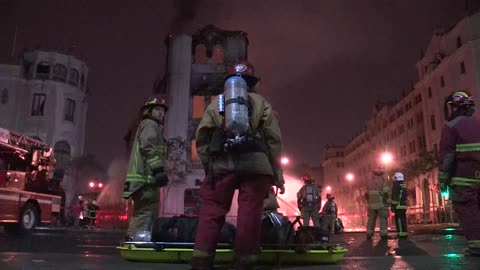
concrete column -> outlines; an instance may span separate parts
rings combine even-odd
[[[168,95],[169,109],[166,122],[165,133],[166,139],[169,141],[180,138],[183,142],[187,142],[187,135],[190,110],[190,82],[192,58],[192,37],[185,35],[180,35],[170,38],[168,61],[169,59],[168,74]],[[174,214],[184,214],[184,193],[186,186],[184,177],[182,175],[183,166],[177,166],[179,173],[176,175],[168,175],[171,179],[171,183],[161,202],[164,204],[163,213]],[[186,148],[185,151],[174,153],[169,153],[169,160],[187,160]]]
[[[191,52],[192,38],[186,35],[182,35],[171,38],[170,42],[170,48],[168,74],[169,72],[168,81],[169,109],[166,124],[166,136],[168,140],[176,137],[180,137],[185,140],[187,136],[188,121],[190,109],[190,77],[192,58]]]

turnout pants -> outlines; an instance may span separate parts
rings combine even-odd
[[[235,241],[236,269],[250,269],[255,262],[260,249],[261,227],[263,208],[263,202],[272,184],[272,176],[266,175],[242,175],[229,174],[214,176],[214,184],[207,180],[204,181],[201,187],[200,194],[202,202],[199,215],[199,221],[193,254],[192,263],[192,268],[198,270],[213,269],[213,261],[215,254],[216,246],[220,236],[221,230],[225,222],[225,218],[231,207],[234,191],[238,188],[238,208],[237,227]]]
[[[394,211],[395,217],[395,222],[396,226],[397,234],[399,237],[406,237],[408,234],[407,228],[406,213],[406,209],[397,209]]]
[[[313,226],[318,227],[320,227],[320,224],[318,211],[319,211],[317,207],[310,207],[306,206],[308,207],[302,207],[301,210],[301,214],[302,218],[303,226],[309,226],[310,222],[309,222],[312,218]]]
[[[380,235],[383,236],[387,236],[388,234],[388,210],[386,209],[368,209],[367,233],[368,236],[372,236],[374,234],[377,217],[379,218],[380,228]]]
[[[157,187],[149,186],[144,186],[132,194],[133,206],[133,211],[131,216],[127,234],[131,237],[134,237],[137,232],[142,231],[150,231],[154,221],[158,217],[159,199],[159,190]]]
[[[452,200],[455,211],[463,228],[465,236],[467,240],[467,245],[466,254],[471,255],[480,256],[480,185],[478,186],[463,187],[457,186],[452,187]]]
[[[336,216],[334,215],[326,214],[323,219],[322,221],[321,228],[322,226],[322,231],[329,232],[333,235],[335,232],[335,228]]]

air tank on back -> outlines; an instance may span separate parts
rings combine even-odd
[[[248,98],[248,89],[246,81],[242,77],[238,76],[233,76],[226,80],[224,85],[225,105],[225,126],[226,130],[232,133],[233,135],[238,136],[244,135],[248,131],[249,125]]]

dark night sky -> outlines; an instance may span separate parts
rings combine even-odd
[[[426,48],[435,27],[452,24],[464,14],[465,2],[460,0],[379,0],[282,1],[274,0],[234,1],[208,0],[188,1],[183,0],[119,1],[78,0],[74,1],[0,0],[1,23],[0,59],[5,60],[11,52],[15,26],[18,25],[17,53],[24,48],[34,48],[38,45],[51,48],[68,48],[72,43],[76,44],[76,54],[85,54],[90,69],[89,82],[92,93],[89,102],[86,151],[94,154],[105,164],[124,151],[122,138],[134,114],[150,93],[154,79],[164,71],[165,53],[164,39],[168,32],[186,31],[190,33],[210,23],[224,29],[245,31],[250,35],[249,60],[256,65],[258,75],[262,77],[261,92],[266,95],[280,115],[286,151],[295,161],[319,165],[323,146],[328,143],[344,143],[362,127],[376,101],[397,98],[416,78],[414,66],[422,48]]]

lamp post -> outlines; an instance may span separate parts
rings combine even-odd
[[[354,179],[354,175],[352,173],[348,173],[345,175],[345,179],[350,182],[352,182]]]
[[[387,178],[390,179],[389,172],[389,166],[393,161],[393,156],[392,154],[388,152],[385,152],[381,154],[380,158],[381,162],[385,165],[385,167],[387,174]]]

